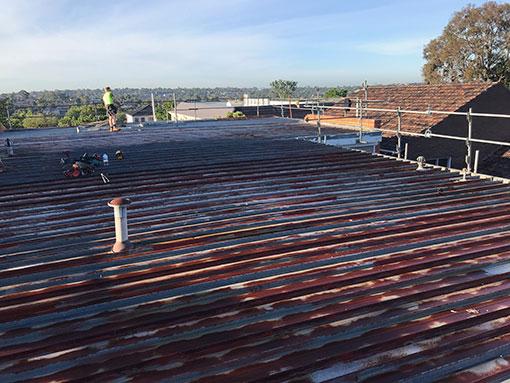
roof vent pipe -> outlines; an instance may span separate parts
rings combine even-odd
[[[116,241],[112,249],[113,253],[118,253],[133,248],[133,246],[130,242],[128,238],[127,215],[127,206],[132,203],[130,199],[124,198],[118,198],[109,202],[107,206],[113,207],[114,211]]]
[[[8,156],[13,156],[14,154],[13,145],[12,141],[8,138],[4,141],[6,142],[5,144],[7,148],[7,152]]]
[[[417,159],[418,166],[417,169],[418,171],[422,171],[426,170],[423,165],[424,165],[425,161],[425,157],[421,156],[420,155]]]

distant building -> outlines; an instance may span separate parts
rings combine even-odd
[[[222,102],[207,102],[203,103],[197,102],[182,102],[177,104],[177,120],[181,121],[188,120],[199,120],[221,118],[225,117],[228,112],[234,112],[235,108],[233,107],[227,107],[226,103]],[[171,119],[175,122],[175,110],[170,111]]]
[[[153,111],[151,105],[147,105],[147,106],[132,112],[127,112],[126,115],[126,122],[129,123],[141,123],[145,122],[154,121]]]
[[[266,116],[290,117],[299,119],[303,118],[312,111],[316,109],[316,102],[299,100],[295,98],[291,98],[290,100],[272,100],[268,98],[250,98],[248,94],[244,94],[242,100],[230,100],[227,102],[227,106],[232,106],[241,111],[247,116],[261,115]],[[333,106],[334,102],[328,102],[326,103],[321,103],[322,106]]]
[[[230,100],[227,102],[227,106],[264,106],[271,105],[271,102],[269,98],[250,98],[248,94],[244,94],[242,100]]]
[[[69,107],[65,106],[59,106],[55,107],[48,107],[44,109],[43,110],[43,114],[46,115],[53,115],[57,117],[62,117],[66,115],[66,114],[69,109]]]

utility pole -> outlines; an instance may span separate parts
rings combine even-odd
[[[175,123],[177,126],[178,122],[177,109],[176,98],[175,93],[173,93],[174,108],[175,118]]]
[[[317,100],[317,115],[318,121],[317,119],[318,135],[318,143],[321,143],[321,130],[320,113],[320,107],[319,100]]]
[[[8,120],[9,129],[12,129],[12,126],[10,116],[9,109],[7,105],[6,108]]]
[[[154,96],[152,92],[151,95],[152,108],[153,116],[153,121],[157,121],[156,116],[155,109]]]

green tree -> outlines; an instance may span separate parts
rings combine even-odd
[[[275,80],[270,83],[270,85],[272,89],[280,98],[285,99],[292,96],[294,92],[295,92],[297,87],[297,83],[296,81],[284,80]]]
[[[117,115],[117,122],[120,123],[125,123],[127,120],[126,113],[124,112],[118,112]]]
[[[30,97],[30,93],[25,90],[20,90],[16,95],[16,97],[22,102],[24,102],[28,101]]]
[[[240,111],[237,111],[233,112],[227,112],[226,117],[227,118],[239,118],[246,117],[244,113]]]
[[[19,110],[12,112],[14,109],[11,104],[9,108],[10,112],[10,126],[14,129],[22,129],[23,127],[23,123],[26,113],[25,111],[21,110]]]
[[[87,95],[82,91],[77,91],[76,95],[75,96],[75,101],[77,105],[87,105],[89,102]]]
[[[7,113],[8,102],[7,99],[0,99],[0,124],[2,124],[7,128],[9,128]]]
[[[324,97],[327,98],[339,98],[346,97],[348,93],[348,90],[344,88],[340,89],[336,88],[332,88],[330,89],[329,89],[324,93]]]
[[[422,69],[422,73],[426,83],[477,81],[494,81],[503,80],[507,86],[510,85],[510,3],[498,4],[491,0],[478,8],[470,4],[460,11],[455,13],[443,31],[442,35],[431,41],[424,48],[423,55],[426,61]]]
[[[24,117],[23,118],[24,112],[22,111],[16,111],[13,105],[11,100],[4,98],[0,100],[0,124],[2,124],[8,129],[12,128],[13,129],[19,129],[23,128],[22,124]]]
[[[44,127],[52,127],[57,126],[58,122],[58,117],[46,117],[41,114],[34,114],[30,112],[26,114],[26,115],[22,123],[23,128],[28,129],[32,129]]]
[[[45,91],[39,96],[38,101],[38,105],[41,107],[49,107],[53,108],[59,106],[67,105],[70,103],[70,99],[64,92],[56,90],[57,91]]]
[[[167,111],[171,111],[175,108],[174,107],[173,101],[165,101],[161,104],[156,106],[155,111],[157,120],[166,120],[167,118]]]
[[[95,105],[73,106],[67,111],[65,116],[59,120],[58,125],[61,126],[77,126],[84,123],[88,123],[107,119],[106,112],[104,106],[100,105]]]

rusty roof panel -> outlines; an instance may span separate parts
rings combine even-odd
[[[413,163],[292,139],[293,128],[298,136],[310,126],[283,124],[283,140],[273,137],[279,121],[262,120],[229,124],[207,123],[121,132],[105,138],[104,133],[88,132],[75,142],[71,137],[16,139],[17,156],[6,159],[0,191],[0,376],[3,382],[356,382],[486,382],[508,379],[510,312],[510,190],[506,184],[470,177],[463,181],[458,173],[437,170],[417,171]],[[59,162],[60,152],[69,148],[78,155],[85,151],[109,152],[111,165],[101,169],[112,182],[105,184],[98,174],[78,179],[63,179]],[[130,240],[136,247],[127,253],[114,254],[110,251],[114,241],[113,213],[107,203],[116,197],[132,199],[128,210]],[[121,147],[126,159],[115,161],[113,153]]]

